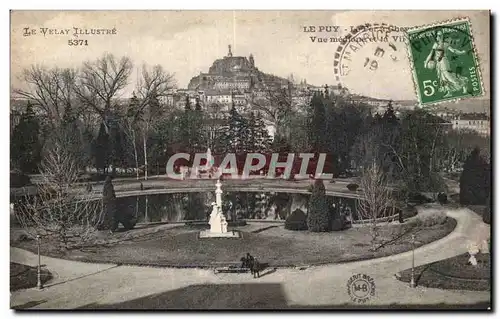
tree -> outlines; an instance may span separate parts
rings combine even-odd
[[[112,178],[108,175],[105,180],[103,187],[102,197],[103,205],[102,204],[103,209],[102,218],[98,226],[98,230],[109,230],[114,231],[118,228],[117,215],[117,209],[116,196],[112,182]]]
[[[62,122],[65,115],[65,110],[70,109],[74,110],[76,117],[83,111],[79,104],[76,108],[75,87],[78,75],[75,69],[57,67],[49,69],[42,66],[32,66],[29,68],[24,69],[21,78],[26,85],[26,89],[15,89],[14,93],[33,102],[34,106],[39,112],[40,116],[44,118],[51,127],[56,127]]]
[[[160,170],[160,163],[163,167],[167,162],[169,153],[169,149],[175,141],[175,135],[174,137],[175,130],[173,117],[171,115],[167,117],[162,117],[156,124],[153,132],[148,143],[150,145],[149,149],[148,154],[150,154],[151,162],[154,162],[156,164],[158,175]]]
[[[19,123],[14,128],[11,139],[11,157],[15,166],[24,173],[33,173],[37,172],[38,166],[41,160],[41,144],[39,140],[40,126],[33,110],[32,103],[28,102],[25,112],[22,113]]]
[[[190,100],[189,96],[186,96],[186,100],[184,110],[180,115],[178,119],[178,125],[179,139],[184,146],[186,152],[195,152],[200,151],[204,148],[205,144],[205,139],[203,127],[203,112],[200,107],[194,110],[192,109]]]
[[[310,104],[311,109],[309,133],[309,139],[315,152],[321,152],[325,150],[325,137],[326,125],[325,118],[326,116],[325,107],[323,103],[323,99],[320,94],[315,94],[312,98]]]
[[[132,71],[133,66],[131,60],[127,57],[123,57],[118,60],[114,55],[106,53],[101,57],[93,61],[84,62],[83,66],[77,80],[77,84],[75,87],[75,94],[86,107],[88,107],[101,117],[107,126],[107,118],[112,112],[113,101],[127,86],[129,77]]]
[[[327,204],[325,187],[322,180],[318,179],[314,183],[311,196],[310,195],[309,203],[307,221],[308,229],[313,232],[325,232],[329,230],[329,212]]]
[[[392,103],[393,105],[392,99],[388,104],[383,116],[382,117],[383,122],[387,124],[388,125],[397,125],[399,121],[397,117],[394,109]]]
[[[391,124],[391,122],[385,122],[383,117],[375,117],[375,126],[380,125],[378,133],[380,146],[377,157],[377,162],[385,173],[394,180],[402,181],[404,190],[408,193],[425,191],[438,192],[446,191],[446,187],[439,173],[440,167],[438,158],[440,149],[443,141],[444,130],[441,119],[431,114],[426,110],[420,109],[406,112],[402,118],[399,124]]]
[[[82,148],[82,156],[80,159],[83,164],[85,167],[89,167],[92,165],[93,157],[93,144],[94,136],[92,130],[88,127],[84,127],[83,130],[81,139],[82,143],[81,150]]]
[[[175,80],[173,75],[165,71],[160,65],[156,65],[151,68],[143,64],[141,77],[137,85],[138,98],[135,110],[132,114],[132,123],[137,125],[141,128],[143,145],[145,178],[147,181],[149,168],[148,163],[148,147],[147,143],[150,132],[154,128],[154,124],[159,120],[161,115],[166,111],[161,108],[160,98],[165,97],[175,86]]]
[[[326,123],[325,132],[323,132],[325,148],[332,156],[336,161],[336,169],[339,173],[344,172],[351,167],[351,150],[355,144],[357,137],[363,134],[363,126],[366,116],[366,110],[363,106],[353,104],[347,101],[341,96],[332,96],[325,99]]]
[[[101,119],[105,129],[105,133],[109,135],[108,142],[109,148],[108,155],[113,166],[113,173],[116,169],[116,166],[120,164],[123,151],[122,147],[121,134],[118,125],[120,112],[118,109],[120,105],[116,100],[126,87],[133,67],[131,60],[127,57],[123,57],[118,60],[114,55],[107,53],[95,60],[84,62],[80,72],[78,75],[74,91],[76,96],[86,109],[94,113]]]
[[[247,122],[245,120],[238,112],[233,104],[231,108],[229,113],[228,124],[225,129],[223,137],[225,148],[225,153],[236,153],[244,151],[246,139]]]
[[[130,144],[132,145],[134,154],[134,158],[136,174],[136,179],[139,180],[139,161],[137,143],[137,133],[138,128],[137,119],[136,115],[139,108],[139,101],[134,91],[131,99],[130,99],[128,108],[127,115],[124,120],[125,127],[124,131]]]
[[[477,132],[470,130],[452,130],[445,133],[444,142],[440,151],[440,160],[439,164],[442,170],[448,172],[455,172],[460,167],[461,167],[471,152],[476,146],[480,148],[482,153],[484,153],[488,158],[490,142],[488,137],[481,136]]]
[[[362,127],[351,150],[351,156],[360,167],[369,167],[375,161],[380,168],[390,177],[396,177],[400,169],[396,164],[394,154],[398,152],[401,141],[401,128],[400,121],[396,116],[392,105],[390,101],[382,117],[378,113],[373,116],[369,115],[359,122],[358,126]]]
[[[276,128],[276,137],[283,137],[288,139],[291,131],[290,125],[290,117],[292,110],[293,112],[294,104],[293,97],[295,89],[292,82],[287,81],[288,84],[286,88],[266,87],[263,98],[254,94],[251,96],[250,101],[252,108],[264,114],[272,123]]]
[[[381,154],[381,143],[380,139],[381,135],[380,130],[380,125],[371,122],[371,116],[365,120],[366,129],[356,138],[356,141],[351,149],[351,157],[360,168],[369,167],[371,163],[376,162],[382,167],[383,160]]]
[[[98,228],[100,230],[109,230],[113,232],[117,230],[120,222],[126,230],[132,229],[135,225],[137,221],[134,215],[127,211],[122,209],[118,210],[116,197],[114,189],[112,182],[112,177],[108,175],[103,186],[102,200],[103,202],[102,206],[103,208],[102,217],[99,223]]]
[[[484,205],[490,192],[491,187],[490,180],[490,166],[486,161],[482,155],[481,157],[480,149],[476,147],[470,154],[466,161],[465,161],[462,174],[460,178],[460,203],[463,205]]]
[[[143,118],[141,122],[139,122],[143,133],[142,138],[143,136],[143,143],[144,165],[144,179],[147,180],[148,178],[149,167],[148,164],[148,147],[147,143],[149,135],[153,125],[159,118],[162,112],[159,101],[157,96],[153,94],[153,97],[151,98],[147,109],[144,109],[144,114]]]
[[[108,124],[109,129],[108,132],[109,142],[110,148],[109,153],[109,162],[112,166],[113,175],[115,175],[117,167],[124,167],[128,161],[128,154],[126,151],[126,138],[124,137],[124,133],[120,124],[120,118],[115,118],[112,123]]]
[[[390,149],[393,150],[392,157],[395,163],[399,163],[399,177],[405,180],[407,190],[413,192],[429,191],[434,192],[441,192],[447,190],[439,173],[439,167],[436,157],[443,139],[444,130],[441,119],[431,114],[425,110],[419,109],[407,113],[403,118],[401,122],[401,131],[399,152],[397,145],[389,145]]]
[[[285,229],[292,230],[306,230],[308,229],[307,222],[307,217],[303,211],[299,209],[297,209],[291,213],[288,217],[285,222]]]
[[[378,233],[377,218],[387,217],[390,211],[388,208],[393,207],[393,200],[391,190],[388,186],[386,179],[383,172],[377,163],[375,161],[369,166],[364,169],[360,184],[363,194],[362,198],[358,200],[358,215],[364,220],[368,220],[370,223],[370,229],[372,238],[371,241],[374,249],[379,234]]]
[[[82,134],[77,112],[73,108],[71,104],[67,104],[64,111],[64,116],[61,123],[60,123],[59,127],[54,127],[56,134],[64,134],[67,140],[68,151],[72,152],[74,158],[77,162],[78,168],[83,171],[85,167],[89,162],[88,158],[87,156],[91,153],[86,153],[88,149],[84,139],[89,137]],[[48,138],[50,139],[54,132],[49,132]]]
[[[190,131],[192,147],[195,152],[200,152],[206,150],[207,147],[206,138],[204,127],[204,113],[201,107],[198,97],[196,100],[195,109],[191,111]]]
[[[41,167],[41,174],[43,181],[38,187],[37,195],[32,198],[25,198],[17,217],[24,228],[34,239],[37,235],[52,238],[57,240],[60,249],[83,246],[92,236],[100,219],[100,201],[94,198],[82,188],[77,186],[79,171],[77,161],[69,147],[72,142],[64,134],[54,133],[51,140],[47,142]]]
[[[255,142],[253,149],[253,151],[258,152],[264,152],[268,150],[270,146],[272,141],[263,119],[260,112],[256,112],[258,113],[254,117],[254,123],[250,124],[252,140]]]
[[[102,173],[105,173],[109,163],[109,137],[107,133],[106,134],[106,129],[104,123],[101,123],[97,138],[94,140],[92,149],[94,164],[97,169],[102,169]]]
[[[309,138],[309,125],[308,121],[309,119],[298,112],[294,112],[290,117],[290,125],[293,129],[290,133],[290,140],[291,148],[293,152],[303,152],[311,149]]]

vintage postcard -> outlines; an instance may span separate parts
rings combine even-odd
[[[491,310],[491,155],[490,11],[232,11],[11,11],[10,15],[10,307],[16,310],[61,309],[156,309],[160,310],[195,309],[283,309],[406,309]]]

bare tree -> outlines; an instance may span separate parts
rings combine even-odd
[[[62,250],[74,247],[81,247],[91,239],[101,218],[102,211],[100,202],[82,188],[77,186],[79,171],[76,159],[68,147],[69,142],[62,133],[49,142],[41,166],[41,174],[44,181],[38,187],[38,191],[34,198],[26,198],[21,208],[17,213],[17,217],[27,233],[33,237],[39,236],[55,239]]]
[[[68,68],[53,68],[49,69],[42,66],[31,66],[30,68],[24,69],[22,74],[21,79],[26,85],[26,89],[15,89],[14,93],[19,96],[31,100],[34,106],[40,110],[40,114],[45,117],[52,126],[58,126],[63,119],[65,110],[70,109],[77,115],[83,110],[79,107],[75,108],[75,87],[78,74],[76,70]]]
[[[136,172],[136,179],[139,180],[139,163],[137,143],[137,138],[136,133],[138,129],[138,126],[136,121],[131,117],[126,117],[123,122],[124,127],[123,130],[127,138],[131,144],[133,148],[134,152],[134,156]]]
[[[379,132],[375,131],[370,132],[359,136],[356,141],[351,150],[351,156],[356,162],[358,166],[363,167],[368,166],[374,162],[382,163],[382,161],[380,158],[381,149],[380,144],[378,140]]]
[[[88,107],[101,116],[104,121],[106,118],[112,110],[112,102],[127,85],[133,66],[131,60],[127,57],[123,57],[118,60],[111,54],[106,54],[94,61],[90,61],[84,62],[82,69],[77,81],[76,94],[86,107]]]
[[[154,124],[164,112],[160,105],[160,99],[168,94],[175,86],[175,82],[174,75],[167,72],[159,65],[150,68],[143,64],[142,71],[142,77],[138,80],[137,89],[138,104],[132,112],[130,122],[130,127],[132,130],[136,124],[141,128],[142,132],[144,159],[144,164],[145,180],[148,180],[148,166],[147,143],[147,139]],[[133,135],[135,139],[135,131]]]
[[[363,194],[362,198],[358,200],[358,215],[364,220],[368,221],[370,224],[370,229],[372,237],[372,245],[375,247],[378,236],[378,230],[377,219],[388,217],[391,211],[387,208],[393,207],[392,191],[388,186],[386,179],[382,170],[374,161],[369,167],[364,168],[362,177],[361,178],[360,187]]]
[[[138,80],[136,88],[139,101],[136,112],[132,115],[135,118],[141,119],[141,113],[146,108],[156,101],[153,100],[167,96],[176,86],[174,75],[167,72],[159,65],[151,67],[143,64],[141,76]]]
[[[268,87],[266,88],[262,97],[253,94],[250,99],[250,103],[255,109],[263,112],[267,118],[269,118],[276,128],[276,132],[277,136],[289,136],[289,118],[293,108],[293,101],[292,97],[294,88],[291,82],[287,88],[282,88]]]

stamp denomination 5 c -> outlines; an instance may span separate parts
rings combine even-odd
[[[415,87],[420,105],[434,104],[439,102],[480,96],[484,94],[479,65],[469,21],[466,17],[408,30],[408,49]]]

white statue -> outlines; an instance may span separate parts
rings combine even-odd
[[[479,253],[480,250],[479,249],[478,245],[474,242],[470,242],[468,246],[468,251],[470,255],[470,257],[468,261],[471,265],[476,266],[478,265],[475,255]]]
[[[221,184],[220,180],[217,180],[216,187],[216,201],[211,203],[212,207],[212,211],[209,218],[210,230],[206,230],[200,231],[199,238],[241,238],[240,232],[236,231],[228,231],[228,223],[222,211],[222,194],[223,192],[221,188],[222,184]]]
[[[222,212],[222,195],[223,191],[221,189],[222,183],[221,185],[220,179],[218,179],[216,185],[216,204],[220,209]]]
[[[209,222],[210,226],[210,233],[227,233],[227,222],[225,217],[222,211],[222,194],[223,192],[221,188],[222,184],[218,178],[216,185],[216,202],[212,204],[212,211]]]
[[[229,232],[227,230],[227,224],[228,224],[225,217],[221,214],[221,223],[220,221],[221,229],[221,233],[225,233]]]
[[[222,231],[221,222],[221,218],[219,210],[217,205],[213,201],[212,206],[212,213],[211,213],[209,222],[210,226],[210,231],[213,232],[221,233]]]

